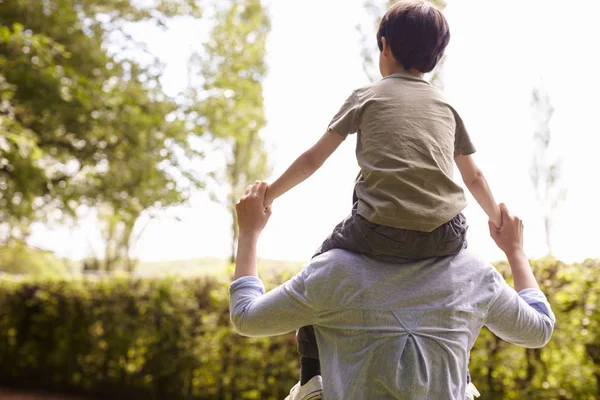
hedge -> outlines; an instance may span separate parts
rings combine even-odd
[[[0,385],[44,388],[62,392],[81,392],[117,398],[142,399],[283,399],[298,375],[293,334],[273,340],[241,338],[229,326],[227,285],[214,279],[105,279],[98,280],[0,281]]]
[[[263,339],[252,339],[238,336],[229,325],[227,281],[212,277],[185,279],[170,278],[152,279],[115,278],[91,279],[17,279],[0,277],[0,385],[18,387],[34,387],[63,392],[76,392],[118,399],[211,399],[228,400],[251,399],[283,399],[297,380],[298,365],[293,334]],[[600,291],[600,260],[569,265],[553,259],[535,261],[534,269],[550,299],[558,320],[554,337],[548,346],[540,350],[526,350],[500,341],[484,328],[471,354],[471,374],[484,399],[597,399],[600,394],[600,343],[598,297]],[[497,267],[505,274],[508,266],[500,263]]]

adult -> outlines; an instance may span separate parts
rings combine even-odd
[[[515,288],[511,288],[493,266],[465,250],[454,256],[415,260],[403,259],[373,259],[356,253],[335,249],[316,257],[294,277],[280,286],[266,293],[256,269],[256,248],[259,237],[271,214],[271,209],[262,205],[267,183],[258,182],[247,188],[237,207],[240,234],[235,274],[230,289],[230,310],[232,323],[240,334],[248,336],[268,336],[286,333],[307,325],[314,325],[320,355],[323,381],[323,400],[447,399],[465,400],[468,355],[482,327],[486,326],[499,337],[511,343],[531,348],[544,346],[552,335],[555,319],[546,298],[539,288],[523,249],[523,223],[502,205],[503,227],[499,230],[490,225],[490,235],[507,256],[512,272]]]

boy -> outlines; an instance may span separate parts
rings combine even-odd
[[[356,153],[361,172],[356,181],[352,213],[336,227],[315,255],[337,247],[375,257],[387,256],[409,258],[423,258],[455,255],[466,247],[467,224],[461,212],[466,205],[464,191],[452,180],[454,160],[468,189],[496,227],[501,226],[501,214],[483,175],[470,156],[475,151],[460,116],[444,99],[440,92],[423,78],[425,73],[432,71],[441,58],[450,38],[448,24],[441,12],[425,0],[410,0],[397,2],[387,11],[378,28],[377,39],[380,51],[379,66],[383,78],[353,92],[330,123],[326,132],[314,146],[304,153],[269,187],[265,197],[265,206],[312,175],[337,148],[348,134],[358,133]],[[301,381],[292,389],[288,400],[319,398],[321,380],[317,346],[312,327],[304,327],[297,332],[298,348],[301,355]]]

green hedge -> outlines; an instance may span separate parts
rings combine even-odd
[[[146,399],[282,399],[296,380],[298,372],[293,334],[273,340],[241,338],[229,327],[227,284],[213,279],[153,279],[137,280],[117,278],[96,280],[0,281],[0,385],[47,388],[58,391],[79,391],[115,398]]]
[[[209,277],[193,279],[60,279],[30,280],[0,279],[0,385],[44,388],[64,392],[81,392],[117,398],[140,399],[283,399],[297,379],[298,367],[293,334],[265,339],[250,339],[239,336],[229,327],[227,282]],[[600,334],[599,329],[600,261],[587,261],[581,264],[568,265],[552,259],[536,261],[534,267],[544,289],[549,293],[558,321],[553,341],[542,350],[529,351],[500,341],[484,329],[471,354],[471,371],[474,382],[483,394],[481,399],[597,399],[600,394]],[[499,270],[507,272],[506,264],[498,264]]]
[[[554,334],[548,345],[541,349],[529,350],[512,345],[500,340],[484,328],[471,353],[471,371],[474,382],[480,391],[486,394],[480,399],[533,399],[546,400],[565,399],[590,400],[600,398],[600,260],[589,260],[576,264],[567,264],[551,258],[533,261],[533,269],[542,289],[549,299],[557,319]],[[498,268],[507,278],[509,269],[505,263],[499,263]]]

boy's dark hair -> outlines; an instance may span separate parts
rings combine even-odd
[[[380,22],[377,34],[377,40],[380,51],[383,50],[381,38],[385,37],[390,46],[393,57],[407,70],[414,68],[423,73],[430,72],[440,60],[450,39],[450,33],[448,24],[441,11],[428,1],[418,0],[404,0],[392,5]]]

